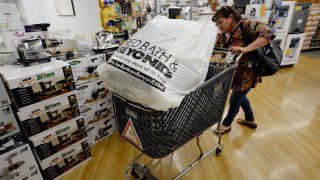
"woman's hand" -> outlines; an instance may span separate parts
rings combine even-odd
[[[246,47],[235,46],[229,49],[232,53],[237,54],[243,53],[244,54],[248,52],[249,52],[246,48]]]

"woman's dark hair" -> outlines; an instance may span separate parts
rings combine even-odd
[[[212,19],[212,21],[216,22],[218,19],[222,17],[223,18],[229,18],[230,14],[232,14],[235,21],[238,22],[242,20],[242,17],[240,13],[234,8],[230,6],[223,6],[219,9],[218,9]]]

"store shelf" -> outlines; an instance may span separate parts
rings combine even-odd
[[[316,38],[318,39],[311,39],[311,41],[320,41],[320,38]]]

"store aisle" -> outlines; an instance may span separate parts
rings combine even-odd
[[[235,122],[231,132],[223,136],[224,149],[220,157],[212,155],[203,161],[197,166],[186,174],[182,179],[238,179],[252,180],[261,179],[320,179],[320,145],[319,141],[320,137],[320,72],[319,74],[320,62],[318,59],[303,55],[300,56],[299,63],[291,67],[281,69],[279,73],[275,76],[264,79],[262,84],[252,91],[249,96],[255,112],[255,116],[259,127],[255,131],[239,125]],[[127,166],[133,158],[139,154],[139,151],[126,141],[118,134],[114,134],[109,138],[93,146],[92,151],[93,159],[88,163],[66,175],[62,180],[80,180],[95,179],[100,180],[117,179],[124,179],[123,174]],[[174,154],[173,170],[173,175],[178,171],[182,170],[198,153],[195,148],[196,143],[194,139]],[[155,160],[151,168],[154,174],[161,179],[167,179],[167,174],[170,157],[160,160]],[[217,138],[212,135],[208,130],[202,136],[202,144],[208,149],[216,143]],[[239,117],[243,115],[239,113]]]

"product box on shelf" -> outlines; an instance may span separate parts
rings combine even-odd
[[[289,30],[290,25],[293,15],[293,13],[295,5],[295,1],[282,1],[282,3],[280,7],[279,6],[279,10],[278,21],[277,19],[275,26],[277,34],[278,33],[287,34]]]
[[[28,144],[25,144],[4,154],[0,154],[0,161],[1,165],[0,170],[0,178],[3,179],[13,179],[20,180],[22,177],[32,175],[29,173],[33,173],[33,179],[42,179],[40,173],[37,163]]]
[[[287,35],[282,35],[284,34],[280,35],[282,34],[278,35],[276,35],[276,39],[275,37],[274,41],[279,44],[282,51],[284,51],[284,48],[286,43]]]
[[[88,134],[88,142],[90,146],[91,146],[109,136],[115,132],[117,131],[116,126],[114,118],[104,121],[100,122],[91,127],[93,130],[92,129],[89,136],[89,132]]]
[[[43,176],[47,179],[54,179],[58,178],[66,172],[74,168],[90,158],[91,158],[91,155],[88,142],[86,138],[84,140],[77,142],[79,143],[74,144],[63,150],[39,162],[43,173]]]
[[[80,112],[77,101],[76,94],[75,96],[76,91],[74,91],[69,93],[38,103],[26,108],[24,108],[19,112],[17,114],[28,137],[31,137],[36,135],[51,128],[59,125],[67,121],[69,121],[76,117],[80,116]]]
[[[20,129],[17,123],[16,119],[10,106],[2,106],[4,107],[0,107],[0,139],[2,139],[12,135],[19,132],[20,130]]]
[[[88,82],[88,83],[77,86],[77,95],[79,107],[82,109],[83,108],[96,103],[111,95],[111,93],[108,89],[104,87],[104,85],[102,81],[95,81],[93,82]]]
[[[0,151],[0,155],[8,152],[21,146],[28,143],[25,137],[22,132],[20,132],[15,134],[2,139],[0,139],[0,146],[1,144]]]
[[[66,63],[62,61],[52,60],[51,62],[42,64],[35,65],[27,67],[20,65],[13,65],[0,67],[0,71],[9,87],[9,88],[18,108],[22,108],[61,95],[69,92],[75,90],[75,86],[73,78],[72,73],[71,67]]]
[[[35,151],[39,159],[42,160],[56,153],[85,138],[86,138],[86,131],[84,121],[81,116],[76,119],[71,121],[68,121],[68,123],[51,129],[46,133],[42,134],[41,136],[37,136],[31,139],[30,139],[34,147],[34,151]]]
[[[76,86],[79,85],[80,85],[93,80],[97,78],[98,76],[98,75],[93,68],[89,66],[89,63],[87,57],[80,57],[82,58],[77,58],[69,60],[65,60],[71,67]]]
[[[298,63],[298,61],[301,51],[304,40],[304,33],[300,34],[289,34],[287,37],[285,48],[283,55],[283,58],[281,63],[282,67],[284,65],[290,65]]]
[[[0,107],[3,106],[9,105],[11,102],[8,94],[2,79],[1,74],[0,73]]]

